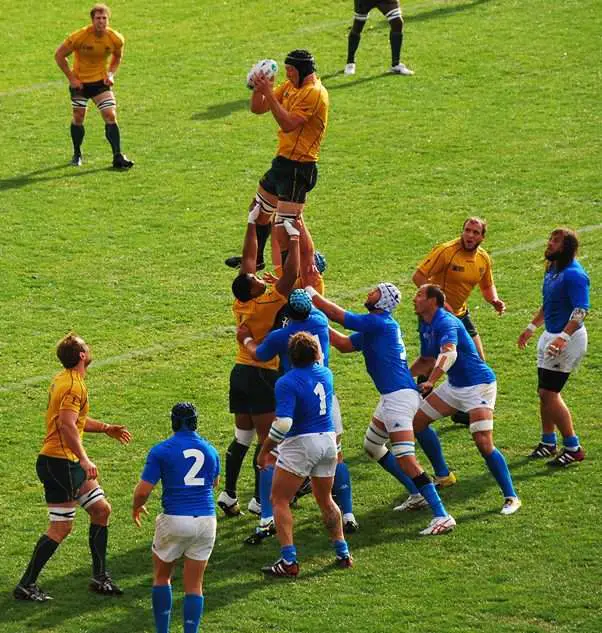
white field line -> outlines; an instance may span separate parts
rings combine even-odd
[[[62,80],[57,80],[55,81],[35,84],[28,86],[13,89],[8,91],[0,92],[0,98],[9,97],[22,94],[28,94],[37,91],[53,88],[60,85],[66,85],[66,82]]]
[[[118,355],[95,361],[93,365],[94,369],[109,367],[138,358],[149,357],[189,345],[193,342],[217,337],[230,336],[235,332],[234,326],[220,326],[205,332],[201,332],[182,339],[164,343],[157,343],[148,347],[131,351]],[[16,383],[10,383],[0,386],[0,393],[4,393],[18,391],[28,386],[33,386],[51,381],[52,375],[40,375],[28,378]],[[546,243],[546,239],[541,239],[494,251],[491,254],[495,256],[512,254],[541,247]],[[339,301],[355,297],[360,293],[369,291],[372,287],[365,287],[338,295],[335,299]],[[602,224],[589,225],[577,230],[578,234],[592,232],[602,229]]]

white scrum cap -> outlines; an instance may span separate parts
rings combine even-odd
[[[375,304],[375,308],[391,312],[398,306],[401,300],[401,294],[398,288],[394,284],[387,282],[380,282],[377,287],[380,292],[380,298]]]

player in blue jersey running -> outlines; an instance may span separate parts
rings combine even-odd
[[[244,344],[252,357],[261,362],[267,362],[276,356],[280,357],[280,370],[284,373],[292,369],[288,353],[288,345],[290,337],[301,330],[310,333],[318,344],[321,359],[320,363],[328,368],[329,362],[329,330],[327,317],[312,305],[312,301],[304,289],[296,289],[289,295],[282,328],[274,330],[258,345],[252,337],[252,333],[244,325],[238,328],[237,335],[240,342]],[[349,470],[343,459],[341,441],[343,429],[340,407],[335,393],[333,399],[333,417],[337,441],[337,464],[332,492],[340,506],[343,513],[343,525],[345,533],[355,533],[360,527],[353,513],[351,480]],[[269,466],[261,472],[262,484],[267,477],[266,485],[270,486],[262,496],[262,517],[271,517],[271,507],[264,508],[263,499],[269,497],[273,469]],[[261,522],[255,533],[245,541],[255,545],[268,535]]]
[[[434,516],[429,526],[419,533],[423,535],[435,535],[451,531],[457,523],[446,511],[434,485],[417,460],[412,422],[420,402],[418,389],[408,369],[405,350],[399,325],[391,313],[398,306],[401,296],[399,291],[393,284],[382,282],[370,292],[365,303],[368,314],[361,315],[347,311],[318,294],[313,288],[306,288],[316,306],[332,320],[357,333],[349,337],[332,330],[331,343],[343,353],[361,351],[364,356],[366,368],[381,396],[366,433],[364,445],[367,453],[387,470],[395,474],[392,467],[381,461],[389,454],[385,446],[388,440],[391,444],[392,460],[399,466],[404,478],[398,477],[410,491],[411,499],[420,495],[421,504],[429,503]]]
[[[538,348],[538,388],[542,429],[541,441],[531,454],[532,458],[554,457],[548,464],[554,467],[566,467],[584,460],[585,453],[575,433],[571,414],[560,393],[571,373],[577,366],[587,350],[587,333],[584,322],[590,306],[589,293],[589,277],[579,262],[575,259],[578,248],[578,238],[571,229],[559,228],[552,231],[545,252],[545,257],[548,262],[543,284],[543,304],[519,337],[518,346],[523,349],[539,325],[545,324],[545,330],[539,339]],[[563,449],[557,457],[556,426],[563,437]]]
[[[320,363],[320,352],[317,341],[311,334],[301,331],[291,336],[288,346],[292,369],[276,382],[276,418],[272,424],[268,438],[263,444],[258,459],[259,465],[263,467],[269,462],[269,454],[278,446],[278,454],[272,488],[272,504],[278,539],[281,546],[281,557],[273,564],[261,568],[266,576],[283,577],[296,577],[299,571],[296,549],[293,538],[293,517],[289,505],[299,487],[307,476],[311,478],[313,494],[319,506],[325,526],[333,543],[336,556],[335,563],[342,568],[352,567],[352,559],[344,537],[341,513],[331,494],[337,461],[337,452],[335,430],[332,415],[333,381],[331,371]]]
[[[420,356],[411,369],[415,374],[417,365],[436,359],[428,378],[420,386],[424,399],[414,419],[414,430],[421,446],[434,467],[436,477],[447,479],[452,475],[444,459],[440,442],[435,432],[429,425],[437,419],[451,415],[459,410],[467,412],[470,420],[469,429],[477,447],[504,495],[504,503],[501,511],[502,515],[511,515],[520,508],[521,502],[514,489],[511,476],[505,458],[495,446],[493,440],[493,414],[497,390],[495,374],[480,356],[474,342],[461,321],[445,309],[445,295],[438,285],[426,284],[419,288],[414,298],[415,311],[421,320],[419,332],[421,344]],[[434,389],[435,384],[446,373],[448,379]]]
[[[184,402],[175,405],[171,412],[171,419],[173,434],[170,438],[154,446],[149,452],[141,478],[134,491],[132,516],[135,523],[140,527],[142,514],[148,514],[145,504],[157,483],[161,480],[163,490],[162,501],[163,513],[158,515],[152,547],[153,553],[153,578],[152,603],[157,633],[169,633],[172,604],[171,578],[175,562],[184,555],[183,581],[185,593],[183,608],[184,633],[197,633],[204,608],[203,583],[204,573],[215,542],[216,532],[216,521],[213,491],[219,483],[220,461],[217,451],[208,441],[197,434],[197,412],[192,404]]]

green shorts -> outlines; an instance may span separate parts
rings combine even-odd
[[[259,183],[268,193],[277,196],[279,200],[298,203],[304,203],[308,192],[314,188],[317,182],[318,175],[317,162],[302,162],[290,160],[281,156],[277,156],[273,159],[271,168],[262,176]]]
[[[45,496],[47,504],[58,503],[62,503],[76,500],[79,494],[79,489],[86,480],[86,473],[77,461],[73,462],[66,459],[51,457],[44,455],[39,455],[36,464],[36,470],[38,477],[44,486]]]

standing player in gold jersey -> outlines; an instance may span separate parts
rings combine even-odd
[[[55,61],[68,80],[73,112],[71,127],[71,135],[74,151],[71,163],[75,166],[81,166],[82,162],[81,146],[85,135],[84,124],[88,99],[93,99],[105,122],[105,135],[111,146],[113,154],[113,167],[117,169],[129,169],[135,164],[121,152],[120,130],[116,118],[116,101],[112,88],[114,84],[114,76],[121,63],[125,41],[122,35],[109,27],[110,9],[106,4],[95,4],[90,11],[92,24],[73,32],[59,47],[55,53]],[[75,59],[72,69],[69,65],[67,59],[73,53]]]
[[[36,464],[36,471],[44,487],[49,519],[48,531],[37,542],[28,566],[13,594],[16,599],[42,602],[52,598],[37,586],[38,575],[61,543],[71,532],[77,504],[86,510],[90,516],[89,545],[92,557],[93,576],[89,586],[90,590],[106,595],[121,595],[122,591],[112,580],[106,569],[106,556],[108,537],[108,524],[111,508],[98,481],[98,469],[90,459],[82,443],[83,433],[103,433],[123,444],[128,444],[132,436],[125,426],[107,424],[89,417],[88,391],[84,381],[87,369],[92,359],[89,347],[81,337],[71,333],[58,342],[56,353],[64,369],[55,376],[50,386],[46,422],[46,436]]]
[[[500,315],[506,311],[505,303],[499,298],[493,279],[491,259],[487,252],[480,246],[485,237],[487,226],[486,220],[475,216],[465,219],[460,237],[435,246],[425,259],[419,264],[412,278],[413,282],[419,288],[426,284],[437,284],[446,296],[445,308],[460,319],[474,342],[480,356],[484,361],[485,355],[481,339],[471,319],[467,301],[474,287],[478,285],[483,297]],[[461,411],[451,416],[455,422],[468,425],[468,416]],[[421,374],[428,375],[430,368],[425,367]]]
[[[264,250],[271,230],[272,218],[275,214],[274,223],[284,262],[288,248],[288,237],[282,226],[285,219],[293,220],[302,214],[308,192],[314,188],[318,177],[317,163],[321,145],[327,126],[329,102],[328,93],[317,76],[314,57],[307,50],[293,50],[285,59],[287,80],[274,89],[272,82],[261,74],[256,74],[250,104],[251,112],[259,115],[270,112],[278,124],[278,150],[271,167],[260,180],[256,194],[250,208],[258,208],[257,231],[258,244],[257,270],[264,268]],[[236,256],[227,259],[226,264],[234,268],[240,266],[241,258]]]

